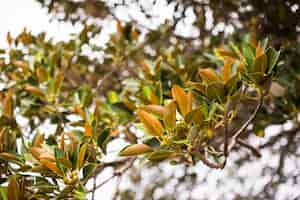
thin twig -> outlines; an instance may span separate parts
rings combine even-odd
[[[248,119],[242,126],[239,130],[237,130],[235,134],[233,136],[231,142],[228,147],[228,152],[230,152],[232,148],[233,148],[237,141],[237,140],[240,136],[247,128],[250,124],[255,118],[259,110],[263,103],[263,97],[265,96],[261,95],[259,99],[259,101],[254,111]]]
[[[136,158],[132,158],[134,159],[131,159],[130,163],[126,167],[119,171],[114,172],[110,177],[105,180],[95,187],[94,187],[86,192],[88,193],[93,192],[93,191],[98,189],[100,188],[114,178],[122,175],[132,166]]]
[[[225,105],[224,121],[224,154],[226,158],[228,155],[228,107],[229,106]]]
[[[237,141],[238,144],[244,147],[249,149],[256,157],[261,157],[261,154],[258,149],[254,147],[242,140],[243,139],[238,138]]]
[[[96,199],[95,198],[96,185],[97,181],[96,182],[97,178],[97,174],[94,175],[93,183],[93,187],[92,196],[92,200]]]
[[[226,163],[226,160],[225,160],[221,163],[213,163],[206,158],[204,157],[206,156],[200,156],[200,160],[209,167],[211,168],[218,169],[223,169]]]

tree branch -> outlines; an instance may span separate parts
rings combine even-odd
[[[250,124],[255,118],[259,110],[263,103],[263,97],[265,96],[261,95],[259,99],[259,101],[254,111],[249,118],[242,126],[239,130],[237,130],[235,134],[233,136],[231,142],[228,147],[228,151],[229,153],[237,142],[237,140],[240,136],[247,128]]]

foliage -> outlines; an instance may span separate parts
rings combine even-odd
[[[299,96],[299,70],[290,66],[297,65],[299,57],[290,58],[299,52],[299,45],[293,48],[287,44],[280,52],[269,45],[267,39],[258,42],[256,33],[233,36],[224,43],[222,36],[200,36],[210,38],[209,44],[202,43],[198,46],[179,36],[174,36],[167,30],[175,28],[167,24],[162,25],[156,30],[147,30],[144,37],[137,23],[126,23],[116,20],[116,33],[112,34],[105,47],[100,47],[92,43],[92,38],[101,32],[102,27],[83,21],[83,30],[66,42],[56,42],[51,39],[47,39],[45,33],[33,35],[25,29],[15,39],[8,32],[7,39],[9,49],[1,49],[1,58],[0,65],[1,73],[0,164],[1,183],[9,184],[0,188],[1,199],[85,199],[103,184],[95,185],[91,189],[87,187],[87,183],[108,167],[113,167],[115,171],[111,178],[120,176],[133,166],[136,156],[154,165],[166,160],[171,164],[181,164],[194,165],[200,161],[212,168],[224,168],[231,152],[246,146],[255,156],[260,156],[259,150],[246,142],[247,138],[254,134],[260,137],[264,137],[264,130],[269,124],[280,123],[297,119]],[[56,6],[64,6],[67,20],[80,7],[93,16],[97,13],[95,9],[103,10],[101,18],[112,13],[103,1],[98,3],[67,1],[50,1],[50,5],[42,1],[52,12]],[[104,162],[104,157],[110,154],[107,146],[120,138],[126,142],[127,146],[120,146],[119,156],[112,162]],[[104,52],[103,60],[88,56],[83,50],[87,45],[95,52]],[[55,130],[46,130],[50,123]],[[186,6],[192,6],[197,1],[191,1]],[[224,1],[230,5],[235,3]],[[215,4],[210,5],[213,9]]]

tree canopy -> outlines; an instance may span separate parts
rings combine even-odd
[[[299,36],[300,28],[299,2],[291,0],[281,1],[242,0],[202,1],[191,0],[157,1],[38,0],[56,20],[68,21],[82,25],[81,33],[72,35],[68,41],[57,41],[48,38],[46,32],[35,35],[26,29],[16,37],[7,34],[8,48],[0,51],[0,199],[96,199],[95,192],[110,180],[117,178],[114,199],[152,199],[156,190],[165,186],[173,179],[177,180],[176,188],[185,184],[190,192],[189,199],[199,199],[192,194],[194,188],[200,184],[197,180],[198,174],[189,172],[190,168],[200,163],[212,169],[212,175],[217,169],[224,170],[234,163],[241,169],[247,162],[256,162],[266,151],[278,158],[275,164],[263,166],[263,173],[269,175],[267,182],[256,191],[248,194],[238,193],[233,195],[232,199],[274,199],[280,186],[291,180],[292,185],[299,186],[299,168],[291,172],[285,170],[287,157],[293,157],[297,167],[299,154],[300,52]],[[141,173],[152,168],[163,170],[163,165],[177,165],[184,168],[184,175],[179,177],[158,177],[151,186],[144,186]],[[119,187],[121,178],[126,175],[133,186],[124,190]],[[163,194],[159,199],[177,199],[179,191],[175,189],[173,194]],[[112,175],[107,179],[101,179],[101,173],[107,169],[113,169]],[[278,129],[269,135],[266,130],[275,124]],[[105,29],[116,30],[110,35],[104,39]],[[116,152],[109,151],[108,146],[113,144],[118,147]],[[137,193],[136,188],[142,188],[142,194]],[[156,175],[160,175],[162,171],[156,171]],[[300,196],[288,196],[295,199]]]

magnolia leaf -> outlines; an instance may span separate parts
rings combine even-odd
[[[271,73],[277,62],[280,54],[280,51],[277,51],[273,48],[269,48],[266,53],[268,58],[268,73]]]
[[[103,130],[99,135],[97,141],[98,146],[102,149],[103,152],[106,153],[106,145],[110,135],[111,131],[111,129],[107,128]]]
[[[45,94],[44,93],[41,89],[31,85],[26,84],[28,85],[25,85],[24,90],[33,95],[36,96],[43,98],[45,98]]]
[[[196,108],[198,109],[193,110],[190,112],[185,116],[185,120],[188,124],[190,123],[194,123],[196,125],[201,126],[203,122],[204,118],[204,116],[202,112],[201,108]]]
[[[231,65],[233,61],[230,59],[227,58],[224,60],[224,64],[221,70],[222,76],[223,81],[226,82],[230,79],[231,73]]]
[[[255,58],[255,49],[252,45],[248,43],[244,43],[242,47],[243,55],[244,59],[245,58],[247,65],[246,65],[248,73],[250,70],[250,68],[248,67],[252,66],[253,61]]]
[[[130,145],[121,150],[122,151],[118,154],[121,156],[132,156],[148,153],[153,151],[153,149],[149,146],[145,144],[132,144],[134,145]]]
[[[212,100],[216,100],[220,102],[222,102],[224,100],[225,94],[225,87],[223,83],[221,82],[216,82],[209,84],[207,88],[206,95],[208,99]]]
[[[61,72],[60,72],[56,74],[53,84],[53,93],[54,97],[58,96],[59,93],[64,79],[64,74]]]
[[[191,98],[191,94],[187,95],[182,88],[177,85],[174,85],[171,90],[173,98],[175,99],[179,107],[179,109],[182,115],[184,116],[190,111],[192,96]]]
[[[46,152],[48,152],[44,149],[39,147],[31,147],[30,150],[31,153],[35,159],[39,160],[40,159],[40,155]]]
[[[217,48],[215,51],[215,53],[217,56],[222,58],[225,59],[229,57],[232,58],[238,58],[238,57],[235,53],[228,50],[226,50],[222,48]]]
[[[46,167],[56,174],[56,175],[61,176],[62,176],[62,174],[59,168],[57,167],[56,162],[53,162],[46,159],[41,159],[40,162]]]
[[[146,112],[142,110],[140,110],[136,113],[143,124],[145,128],[150,135],[161,137],[163,134],[164,130],[159,120],[156,119],[153,115]]]
[[[260,44],[259,43],[256,47],[256,54],[255,52],[256,58],[261,56],[264,52]]]
[[[166,111],[165,111],[163,119],[164,121],[165,127],[166,125],[167,129],[171,130],[175,128],[176,124],[176,103],[174,100],[170,102],[165,108]]]
[[[54,155],[49,152],[46,151],[46,152],[41,153],[39,156],[39,160],[47,160],[51,162],[55,162],[55,158]]]
[[[200,76],[203,81],[207,83],[215,81],[218,81],[219,79],[219,77],[215,71],[209,68],[207,68],[201,69],[203,68],[199,69],[199,71],[198,71]]]
[[[87,144],[83,144],[80,149],[78,156],[77,163],[77,169],[79,169],[83,166],[84,162],[84,160],[87,148]]]
[[[154,104],[150,105],[143,106],[140,108],[146,111],[156,115],[160,117],[163,117],[165,112],[166,112],[166,108],[162,106],[158,105],[152,105]]]
[[[262,55],[256,58],[255,58],[252,68],[254,73],[256,72],[265,73],[265,72],[267,68],[267,63],[268,59],[266,55],[267,54],[262,54]]]
[[[14,103],[13,104],[12,92],[10,89],[6,94],[3,104],[3,114],[8,118],[9,118],[13,117]]]
[[[86,165],[83,169],[83,178],[85,179],[89,178],[89,177],[94,171],[97,167],[97,164],[93,163],[90,163]]]
[[[7,186],[7,188],[8,200],[19,200],[20,194],[20,186],[18,182],[17,176],[14,175],[9,178],[8,188]]]
[[[92,137],[93,135],[93,131],[91,125],[87,122],[86,122],[84,127],[85,129],[84,135],[87,137]]]
[[[191,91],[190,90],[187,94],[187,103],[186,107],[187,107],[186,111],[186,115],[188,113],[192,110],[193,96]]]
[[[150,154],[148,157],[149,160],[152,161],[156,162],[171,158],[172,157],[176,154],[172,151],[166,150],[158,150],[160,151],[156,151]]]
[[[34,138],[33,142],[33,146],[36,147],[41,147],[44,142],[44,134],[37,133]]]
[[[40,67],[36,68],[36,75],[38,79],[39,83],[41,83],[45,81],[46,81],[47,77],[47,73],[45,69],[43,67]]]

